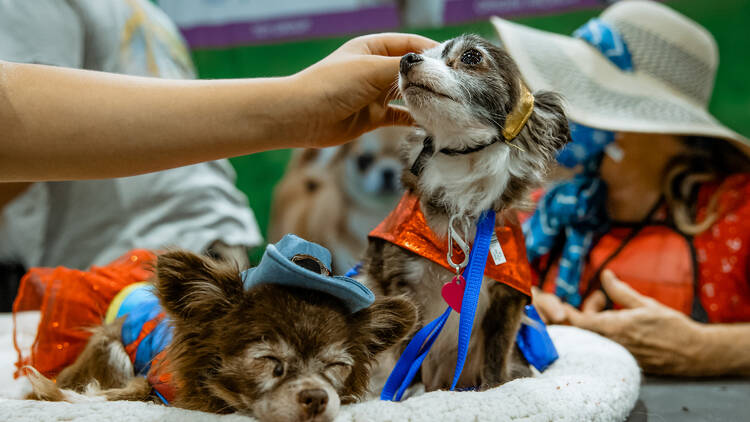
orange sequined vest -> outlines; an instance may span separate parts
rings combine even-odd
[[[448,241],[436,235],[428,226],[417,197],[407,192],[402,198],[396,208],[370,233],[370,237],[381,239],[394,244],[442,266],[451,272],[455,271],[447,262]],[[495,228],[496,234],[506,259],[505,263],[496,266],[492,259],[488,259],[485,271],[485,276],[507,285],[531,297],[531,278],[529,264],[527,260],[524,239],[520,226],[516,224],[506,224]],[[460,263],[463,259],[463,254],[460,250],[454,250],[455,261]]]

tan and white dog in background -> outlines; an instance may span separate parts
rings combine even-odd
[[[389,214],[400,198],[402,191],[400,180],[402,169],[398,151],[400,144],[412,130],[405,127],[384,127],[362,135],[356,140],[343,146],[320,149],[303,149],[295,151],[284,176],[275,189],[269,228],[269,242],[275,242],[289,232],[327,247],[332,252],[334,273],[343,273],[357,263],[366,249],[368,233]]]

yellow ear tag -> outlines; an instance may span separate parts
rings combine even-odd
[[[525,84],[521,81],[521,93],[520,98],[513,110],[506,116],[505,126],[502,132],[507,144],[518,148],[523,151],[519,146],[508,143],[511,141],[518,135],[532,114],[534,106],[534,97]]]

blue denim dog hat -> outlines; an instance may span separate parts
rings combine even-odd
[[[261,284],[275,284],[310,289],[329,294],[341,300],[349,311],[353,313],[370,306],[375,298],[371,290],[355,280],[344,276],[332,276],[330,271],[331,263],[331,254],[326,248],[292,234],[288,234],[275,244],[269,244],[266,249],[259,265],[242,272],[241,276],[246,290]]]

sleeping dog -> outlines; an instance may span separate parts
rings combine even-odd
[[[239,412],[255,416],[263,421],[331,421],[337,414],[340,404],[352,403],[362,397],[368,385],[370,366],[376,355],[407,336],[416,322],[416,308],[405,298],[374,298],[371,292],[351,278],[330,276],[330,253],[319,245],[288,235],[277,244],[269,246],[259,266],[240,274],[235,267],[184,251],[171,251],[157,257],[154,281],[135,288],[126,287],[124,299],[115,298],[121,313],[113,322],[96,328],[76,361],[57,376],[56,383],[30,368],[34,399],[59,401],[110,400],[134,400],[164,402],[177,407],[217,413]],[[161,322],[167,323],[166,350],[153,352],[143,358],[127,337],[143,342],[157,343],[161,340],[131,332],[132,324],[144,314],[142,304],[151,300],[167,314],[145,310],[156,319],[145,321],[143,328],[155,320],[151,333],[160,333]]]
[[[360,279],[381,297],[406,295],[418,303],[421,325],[440,315],[445,308],[440,287],[450,281],[457,271],[446,261],[446,254],[453,242],[449,237],[449,225],[467,244],[475,236],[475,224],[483,211],[493,209],[497,214],[496,236],[509,262],[488,260],[467,361],[457,386],[488,388],[531,373],[514,343],[522,320],[523,307],[530,301],[530,278],[523,240],[513,210],[519,207],[532,189],[540,186],[557,153],[570,139],[567,121],[559,97],[551,92],[530,93],[522,80],[517,66],[505,51],[477,36],[464,35],[419,54],[409,53],[401,59],[398,86],[405,102],[419,126],[403,144],[402,159],[404,167],[402,183],[408,191],[394,211],[371,235]],[[458,318],[451,318],[422,365],[421,378],[427,391],[450,388],[457,354],[456,337]],[[393,350],[395,357],[404,345]],[[494,281],[486,276],[494,271]],[[454,255],[454,264],[461,261]]]

